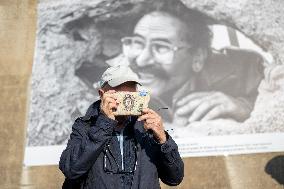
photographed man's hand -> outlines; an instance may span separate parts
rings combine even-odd
[[[138,121],[144,121],[144,128],[147,130],[152,130],[153,132],[153,134],[156,140],[161,144],[165,143],[167,139],[166,138],[166,134],[164,130],[163,122],[161,117],[154,111],[152,109],[146,108],[147,109],[143,109],[142,114],[138,119]]]
[[[102,97],[101,99],[101,103],[100,108],[103,113],[108,117],[114,120],[115,120],[114,110],[116,110],[118,106],[119,102],[117,100],[114,96],[115,90],[110,90],[106,92],[105,92]]]
[[[237,121],[242,121],[249,117],[252,108],[249,103],[248,104],[244,98],[244,100],[235,98],[225,94],[221,92],[197,92],[199,93],[194,93],[187,96],[182,99],[176,103],[176,107],[175,116],[178,117],[187,117],[189,123],[196,121],[203,121],[210,120],[222,117],[225,118],[227,117],[235,119]]]

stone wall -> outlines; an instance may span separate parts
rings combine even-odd
[[[117,1],[114,3],[103,1],[99,3],[95,2],[75,3],[65,7],[65,2],[61,2],[45,3],[40,3],[38,9],[38,24],[36,46],[31,87],[32,85],[29,120],[28,135],[28,145],[35,146],[61,144],[66,143],[71,130],[71,126],[75,118],[84,114],[89,105],[97,99],[97,92],[93,87],[93,81],[97,81],[106,67],[105,60],[115,54],[115,52],[120,50],[119,34],[123,32],[123,24],[115,21],[111,18],[118,18],[124,15],[122,8],[124,3]],[[112,13],[112,9],[120,9],[116,12]],[[117,28],[119,23],[121,28]],[[95,64],[96,68],[92,69]],[[88,75],[88,79],[84,78]]]

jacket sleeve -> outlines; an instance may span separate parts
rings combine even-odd
[[[171,136],[167,134],[168,139],[167,140],[164,144],[160,145],[160,157],[158,166],[158,170],[159,176],[163,183],[168,184],[166,185],[174,186],[178,185],[182,182],[184,175],[184,164],[180,155],[178,151],[178,147],[177,145],[171,137]]]
[[[65,176],[69,179],[74,179],[78,178],[82,176],[89,170],[96,160],[99,155],[102,151],[106,142],[111,138],[112,132],[117,123],[116,121],[109,118],[100,113],[95,123],[89,127],[85,125],[88,124],[81,118],[76,119],[76,120],[72,127],[72,132],[66,148],[62,153],[60,158],[59,167]]]

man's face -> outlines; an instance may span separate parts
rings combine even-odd
[[[154,12],[143,17],[137,24],[134,30],[134,38],[132,38],[132,47],[129,49],[124,49],[124,52],[129,59],[131,68],[138,74],[140,81],[142,85],[150,88],[153,96],[158,96],[165,95],[166,92],[173,90],[177,90],[177,88],[181,87],[184,82],[187,81],[191,72],[191,62],[192,58],[186,40],[185,32],[186,28],[184,24],[178,19],[166,14],[157,12]]]
[[[108,84],[102,88],[98,90],[101,100],[102,98],[104,93],[109,91],[112,90],[116,91],[119,92],[117,91],[132,92],[136,92],[137,90],[137,83],[135,82],[129,81],[127,82],[126,82],[118,86],[114,87],[109,86]],[[128,116],[116,116],[116,120],[120,123],[123,123],[126,119],[127,121]]]

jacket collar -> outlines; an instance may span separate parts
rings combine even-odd
[[[97,100],[99,101],[94,102],[88,109],[85,115],[86,116],[84,116],[81,118],[85,121],[89,121],[92,117],[97,117],[99,114],[100,110],[100,106],[101,100]]]

